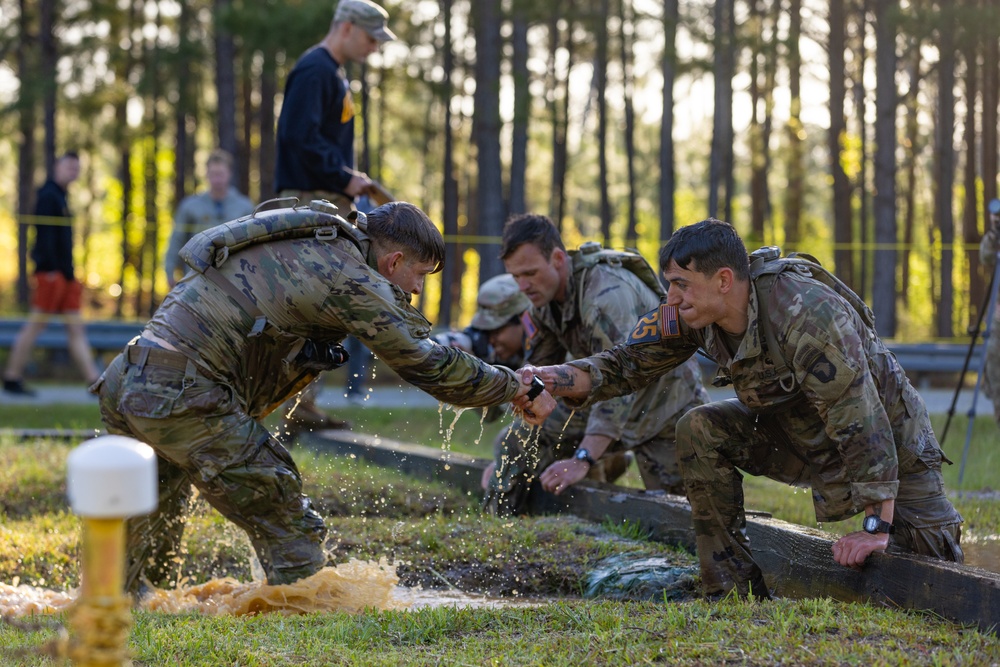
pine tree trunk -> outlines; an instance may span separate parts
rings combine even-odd
[[[234,159],[234,173],[238,174],[249,163],[248,156],[241,154],[237,143],[236,122],[236,89],[235,68],[236,52],[233,36],[224,25],[226,16],[231,10],[231,0],[214,0],[215,57],[217,108],[217,134],[219,147],[231,153]]]
[[[804,136],[805,132],[801,119],[801,55],[799,45],[801,29],[801,0],[791,0],[789,6],[788,61],[790,104],[789,120],[787,128],[788,146],[788,175],[785,202],[785,245],[789,248],[797,247],[803,237],[801,220],[804,194]]]
[[[733,93],[732,80],[734,71],[735,49],[734,39],[735,25],[734,8],[735,0],[716,0],[714,14],[714,78],[715,84],[713,133],[710,166],[708,212],[711,217],[719,217],[720,201],[719,194],[720,188],[725,188],[725,194],[722,200],[722,217],[731,223],[731,206],[733,178],[733,138],[732,109]]]
[[[635,168],[636,159],[635,138],[635,117],[633,100],[634,90],[633,55],[635,47],[633,13],[629,0],[621,0],[621,25],[620,54],[623,73],[625,132],[624,140],[626,152],[627,192],[627,223],[625,237],[627,246],[633,248],[638,246],[636,177]]]
[[[275,152],[276,148],[275,127],[275,98],[277,93],[276,60],[275,54],[272,48],[268,47],[263,50],[263,61],[260,84],[259,129],[259,153],[258,157],[261,199],[264,199],[263,193],[267,193],[268,198],[274,196],[275,191]]]
[[[663,28],[665,45],[661,61],[661,68],[663,79],[662,103],[663,113],[660,129],[660,146],[659,163],[660,167],[659,192],[660,225],[659,238],[662,244],[671,236],[675,226],[674,192],[676,188],[674,158],[674,148],[672,135],[674,111],[674,85],[676,74],[676,31],[679,20],[678,0],[663,0]]]
[[[851,246],[853,239],[852,227],[850,183],[842,164],[843,140],[846,133],[846,122],[844,112],[846,93],[845,77],[846,21],[844,0],[830,0],[828,21],[830,32],[827,47],[829,60],[830,82],[830,127],[827,136],[827,144],[833,188],[832,205],[834,225],[834,259],[835,269],[839,277],[852,287],[856,286],[853,257]]]
[[[875,138],[876,142],[874,183],[875,187],[874,208],[876,249],[874,255],[874,262],[872,307],[877,314],[876,326],[880,337],[893,337],[896,332],[896,283],[897,259],[896,188],[895,183],[896,115],[898,95],[895,80],[897,58],[895,41],[897,28],[893,14],[897,4],[897,0],[875,0],[876,64],[876,109]]]
[[[501,173],[499,95],[502,49],[500,0],[479,0],[473,4],[472,19],[475,35],[476,49],[473,133],[477,154],[477,214],[481,235],[498,239],[501,235],[504,217]],[[483,243],[479,245],[481,282],[504,271],[495,243]]]
[[[454,171],[454,134],[451,104],[451,98],[453,94],[452,77],[454,73],[454,47],[452,41],[452,10],[453,0],[441,0],[442,18],[444,25],[442,103],[444,108],[443,197],[443,223],[445,242],[445,265],[443,271],[438,321],[441,326],[450,326],[452,319],[453,304],[457,303],[459,297],[462,271],[461,260],[461,249],[458,243],[458,185]]]
[[[969,278],[968,303],[965,312],[966,329],[971,330],[974,325],[984,298],[986,288],[982,276],[977,245],[979,241],[978,222],[977,162],[976,158],[977,148],[976,114],[975,101],[978,95],[978,55],[981,45],[979,30],[969,26],[964,26],[961,52],[966,65],[964,77],[965,91],[965,111],[963,137],[965,153],[963,176],[964,194],[962,214],[962,237],[966,248],[964,252]],[[971,10],[968,15],[972,16],[978,5],[978,0],[966,0],[965,4]]]
[[[512,27],[511,42],[512,50],[511,67],[514,86],[514,112],[513,117],[508,209],[511,215],[523,213],[527,210],[526,193],[526,180],[528,135],[531,101],[529,86],[530,82],[530,72],[528,68],[528,57],[529,53],[527,7],[526,0],[516,0],[512,9]]]
[[[23,309],[28,308],[30,294],[28,280],[28,242],[29,216],[34,212],[34,178],[36,145],[35,136],[37,105],[34,86],[28,83],[39,78],[36,68],[36,57],[31,46],[31,31],[32,17],[28,0],[20,0],[19,32],[16,52],[17,72],[21,91],[18,109],[18,125],[19,131],[17,189],[18,217],[17,246],[18,267],[16,295],[18,305]]]

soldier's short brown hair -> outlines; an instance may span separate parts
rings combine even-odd
[[[377,255],[381,256],[398,250],[421,262],[435,262],[433,273],[439,272],[443,267],[445,252],[445,244],[441,233],[425,213],[414,205],[406,202],[393,201],[378,207],[367,214],[367,231]]]
[[[560,233],[551,219],[546,216],[537,214],[521,214],[509,218],[505,224],[502,235],[500,258],[505,259],[515,252],[520,246],[529,243],[536,246],[545,258],[549,258],[556,248],[565,249]]]
[[[749,280],[749,258],[744,244],[731,224],[714,218],[710,218],[676,230],[661,251],[659,257],[661,270],[666,270],[672,260],[683,269],[688,269],[691,261],[695,262],[693,269],[707,276],[714,275],[720,268],[731,268],[739,280]]]
[[[209,166],[213,164],[221,164],[227,167],[230,171],[232,170],[234,161],[232,155],[227,151],[220,148],[215,148],[209,155],[206,161],[206,166]]]

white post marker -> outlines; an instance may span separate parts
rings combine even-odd
[[[87,441],[71,452],[68,458],[67,494],[73,511],[83,518],[82,563],[80,596],[68,613],[73,636],[67,651],[74,664],[90,667],[117,667],[130,664],[127,655],[127,640],[131,625],[130,602],[123,590],[126,558],[125,549],[125,521],[127,517],[148,513],[156,509],[158,493],[156,459],[154,451],[149,446],[129,437],[110,435]]]

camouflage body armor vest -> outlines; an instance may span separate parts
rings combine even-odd
[[[247,369],[255,368],[254,359],[265,357],[273,347],[288,351],[284,361],[285,373],[259,379],[252,396],[243,397],[248,413],[260,419],[313,381],[322,371],[335,369],[347,362],[348,354],[342,346],[319,343],[284,331],[269,321],[254,301],[218,270],[232,254],[253,245],[277,241],[312,237],[327,243],[340,236],[349,239],[366,258],[371,243],[366,233],[367,222],[364,213],[353,212],[346,219],[336,214],[336,207],[324,200],[314,200],[306,207],[285,208],[260,211],[260,207],[251,215],[216,226],[196,234],[180,251],[180,256],[190,267],[224,292],[254,323],[246,333],[249,344],[246,357]]]
[[[808,254],[794,252],[782,258],[780,249],[776,246],[767,246],[750,253],[750,279],[756,291],[759,311],[758,316],[762,337],[782,388],[790,393],[797,389],[797,383],[781,353],[778,341],[766,311],[770,292],[777,275],[785,271],[792,271],[826,285],[851,305],[871,332],[875,330],[875,317],[868,305],[841,280],[822,266],[816,258]]]

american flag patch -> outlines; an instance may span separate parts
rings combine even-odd
[[[679,317],[677,307],[665,304],[661,304],[660,309],[660,316],[661,338],[668,338],[680,336]]]

